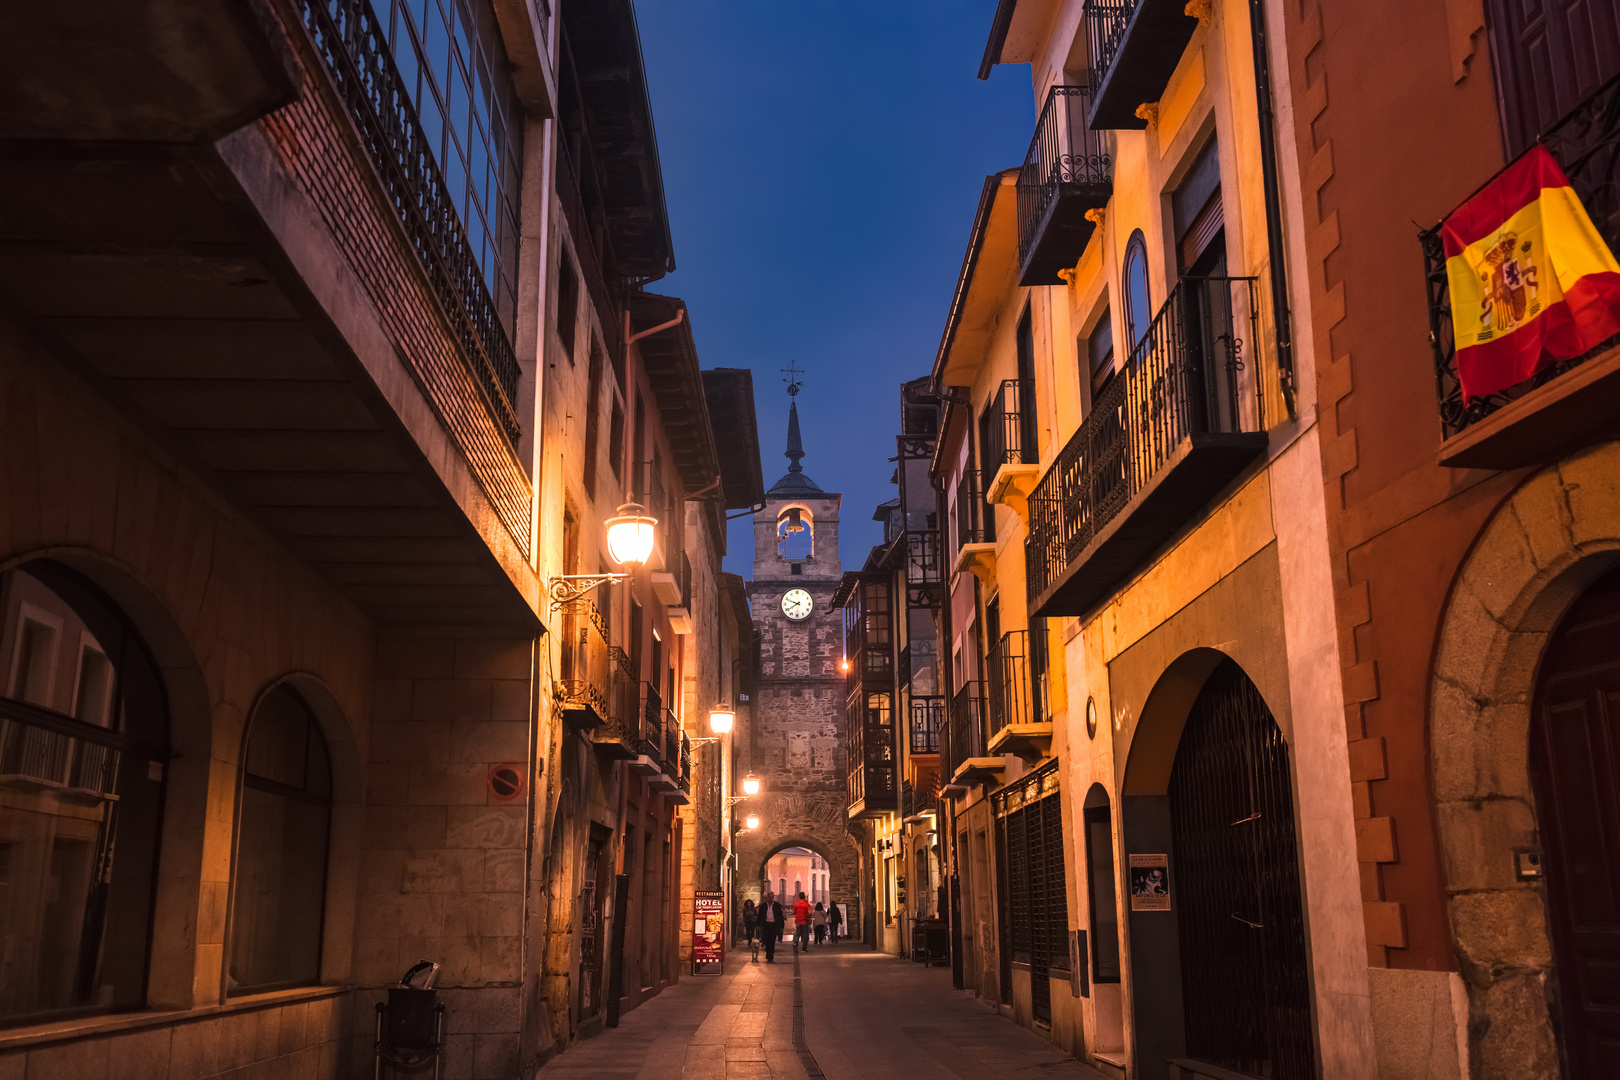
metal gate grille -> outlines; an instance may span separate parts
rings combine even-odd
[[[1169,790],[1178,896],[1177,903],[1187,1054],[1197,1060],[1278,1080],[1310,1080],[1315,1076],[1310,996],[1287,746],[1259,692],[1237,665],[1228,659],[1214,672],[1197,699],[1177,750]]]
[[[1050,971],[1069,968],[1065,862],[1060,798],[1055,767],[1047,766],[1017,785],[1012,785],[993,797],[1003,839],[1004,897],[1007,955],[1011,962],[1030,966],[1033,1016],[1044,1023],[1051,1021]]]

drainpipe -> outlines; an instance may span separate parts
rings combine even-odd
[[[629,335],[626,340],[626,347],[647,336],[675,327],[683,322],[686,314],[684,306],[673,319],[641,331]]]
[[[1264,197],[1265,201],[1271,295],[1275,325],[1277,357],[1282,392],[1291,419],[1295,414],[1295,377],[1286,269],[1286,249],[1282,229],[1282,215],[1278,174],[1264,4],[1265,0],[1249,0],[1251,37],[1253,50]]]

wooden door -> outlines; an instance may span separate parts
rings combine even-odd
[[[1589,589],[1568,614],[1546,649],[1531,730],[1531,765],[1544,858],[1549,919],[1554,951],[1567,1071],[1570,1080],[1620,1077],[1620,574],[1612,574]]]
[[[1620,0],[1487,0],[1487,13],[1507,154],[1513,158],[1531,145],[1540,134],[1575,107],[1586,96],[1620,72]]]

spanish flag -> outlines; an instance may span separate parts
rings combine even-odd
[[[1620,267],[1558,164],[1542,145],[1528,151],[1443,222],[1442,235],[1450,292],[1458,376],[1466,399],[1491,394],[1515,385],[1560,360],[1579,357],[1620,332]]]

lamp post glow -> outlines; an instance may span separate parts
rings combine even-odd
[[[643,506],[629,501],[619,507],[616,516],[607,520],[607,541],[610,555],[617,564],[633,567],[644,565],[650,557],[654,546],[656,519],[646,514]]]
[[[745,796],[754,796],[759,793],[761,786],[761,781],[756,777],[752,775],[748,775],[742,781],[742,786]]]
[[[717,735],[722,735],[732,731],[735,719],[735,712],[725,705],[717,705],[710,711],[709,720],[711,731]]]
[[[749,814],[745,819],[745,825],[748,830],[754,830],[758,828],[760,824],[760,817],[756,814]]]

